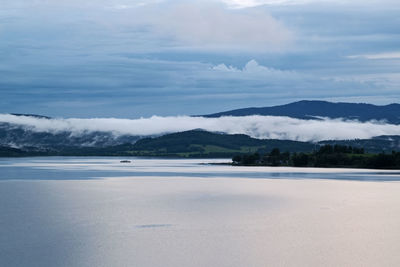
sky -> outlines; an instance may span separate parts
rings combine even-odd
[[[200,1],[140,0],[0,0],[0,113],[26,113],[67,118],[91,118],[95,117],[136,118],[157,116],[199,115],[246,107],[278,105],[305,99],[382,104],[400,102],[400,2],[396,0],[357,0],[353,1],[329,0],[211,0]]]

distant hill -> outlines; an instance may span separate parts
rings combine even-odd
[[[264,139],[258,139],[252,138],[246,135],[240,134],[229,135],[229,134],[214,133],[198,130],[192,130],[183,132],[175,133],[153,138],[145,138],[138,141],[132,147],[136,154],[149,156],[153,155],[170,156],[201,157],[229,157],[235,154],[242,153],[240,154],[258,152],[262,153],[269,152],[274,148],[278,148],[282,151],[303,152],[312,151],[315,146],[313,143],[286,140]]]
[[[374,153],[400,151],[400,136],[382,136],[369,139],[342,140],[324,141],[318,143],[302,142],[286,140],[266,139],[258,139],[252,138],[246,135],[238,134],[233,135],[220,133],[214,133],[198,130],[193,130],[178,133],[168,134],[158,137],[140,139],[134,143],[127,143],[105,146],[89,146],[69,144],[64,143],[60,145],[28,146],[17,148],[5,145],[0,145],[0,157],[33,156],[135,156],[190,157],[198,158],[223,157],[229,158],[235,155],[242,154],[248,154],[257,152],[261,154],[269,153],[272,149],[277,148],[283,152],[309,152],[318,149],[320,145],[331,144],[336,144],[350,146],[360,148],[364,148],[366,152]]]
[[[0,157],[14,157],[25,156],[27,155],[27,151],[25,151],[18,149],[6,146],[0,146]]]
[[[299,152],[308,152],[319,148],[319,146],[328,144],[335,145],[335,144],[360,148],[364,148],[366,152],[373,153],[390,153],[393,151],[400,151],[400,136],[380,136],[369,139],[339,140],[329,140],[316,143],[285,140],[267,139],[258,139],[252,138],[246,135],[238,134],[231,135],[227,134],[213,133],[205,131],[184,131],[186,132],[175,133],[153,138],[145,138],[138,141],[130,148],[136,155],[157,156],[173,156],[196,157],[216,157],[231,156],[235,154],[242,154],[258,152],[263,153],[269,152],[274,148],[279,148],[280,151]]]
[[[323,101],[310,101],[304,100],[302,101],[296,102],[284,105],[268,107],[258,107],[238,109],[229,111],[206,115],[204,117],[238,116],[260,115],[281,116],[285,116],[302,119],[316,119],[316,117],[341,118],[350,119],[355,119],[363,122],[373,120],[384,120],[393,124],[400,124],[400,104],[393,104],[381,106],[361,103],[335,103]]]
[[[117,155],[196,157],[228,157],[240,153],[268,152],[274,148],[278,148],[282,151],[299,152],[307,152],[323,144],[338,144],[363,148],[368,152],[383,152],[400,151],[400,136],[381,136],[368,139],[342,140],[328,140],[317,143],[299,142],[295,141],[267,139],[263,140],[254,138],[241,134],[232,135],[228,134],[207,132],[202,130],[197,130],[168,134],[158,137],[125,135],[117,137],[110,132],[95,132],[85,131],[77,133],[72,131],[59,131],[55,132],[47,131],[39,132],[32,128],[0,121],[0,156],[71,155],[87,155],[94,156],[99,155],[119,156]],[[394,104],[383,106],[378,106],[370,104],[336,103],[321,101],[301,101],[279,106],[260,108],[247,108],[207,115],[205,117],[263,115],[280,116],[287,116],[302,119],[317,119],[321,117],[355,119],[360,121],[383,120],[393,124],[400,124],[400,104]],[[30,116],[43,119],[49,119],[49,117],[26,114],[16,114],[20,116]]]
[[[313,151],[315,144],[310,143],[285,140],[265,140],[255,139],[248,136],[239,134],[235,135],[208,132],[199,130],[193,130],[184,132],[169,134],[158,137],[141,139],[135,143],[127,143],[108,146],[87,146],[65,145],[48,145],[39,147],[31,146],[16,149],[5,145],[0,146],[0,156],[56,156],[149,156],[180,157],[231,157],[237,154],[244,154],[257,152],[264,153],[269,152],[274,148],[278,148],[282,151],[303,152]]]
[[[393,151],[400,151],[400,136],[380,136],[369,139],[339,140],[329,140],[316,143],[285,140],[267,139],[257,139],[241,134],[228,135],[230,134],[213,133],[205,131],[194,130],[176,133],[153,138],[145,138],[136,142],[131,148],[136,154],[151,155],[199,156],[221,156],[245,153],[255,153],[253,152],[265,153],[269,152],[274,148],[278,148],[282,151],[297,152],[308,152],[319,148],[319,146],[328,144],[335,145],[335,144],[360,148],[364,148],[366,152],[373,153],[390,153]]]
[[[49,132],[38,132],[28,128],[29,127],[22,127],[19,125],[7,123],[0,123],[0,146],[11,147],[16,147],[22,149],[29,147],[34,147],[38,150],[60,150],[61,148],[72,147],[106,147],[118,145],[126,143],[133,143],[140,139],[140,137],[127,135],[115,137],[111,132],[83,132],[75,135],[72,131]]]
[[[11,113],[11,115],[18,116],[31,117],[36,118],[47,119],[51,119],[51,117],[41,115],[31,114],[25,114],[15,113]]]

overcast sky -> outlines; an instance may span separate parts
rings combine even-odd
[[[30,113],[60,117],[114,117],[135,118],[156,115],[181,115],[204,114],[251,106],[269,106],[307,99],[386,104],[400,101],[400,0],[341,1],[325,0],[213,0],[206,1],[130,0],[0,0],[0,113]]]

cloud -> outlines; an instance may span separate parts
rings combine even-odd
[[[325,3],[332,3],[341,5],[346,4],[352,4],[357,3],[364,4],[382,4],[382,2],[389,3],[396,3],[395,0],[355,0],[351,1],[345,0],[221,0],[230,6],[237,8],[242,8],[253,7],[263,5],[300,5],[316,3],[318,4]]]
[[[153,17],[149,17],[149,24],[153,26],[159,33],[173,38],[178,44],[185,46],[192,46],[201,49],[216,49],[263,50],[280,49],[290,43],[293,38],[293,33],[289,30],[280,22],[264,11],[258,11],[254,9],[248,10],[235,10],[229,9],[222,5],[210,1],[200,2],[196,1],[176,4],[172,4]]]
[[[239,88],[249,94],[264,93],[272,96],[276,93],[283,95],[291,95],[293,96],[301,94],[306,99],[312,98],[333,97],[342,94],[349,96],[349,93],[360,94],[367,94],[371,91],[376,91],[376,80],[366,79],[345,78],[333,76],[329,76],[321,77],[321,75],[315,74],[308,72],[302,72],[291,70],[283,70],[265,66],[258,63],[256,60],[252,59],[242,68],[238,68],[230,65],[222,64],[215,65],[211,68],[217,75],[214,80],[226,81],[229,85],[232,91]]]
[[[385,59],[400,59],[400,52],[388,52],[386,53],[369,54],[359,55],[352,55],[347,57],[353,59],[359,58],[362,58],[374,60]]]
[[[225,3],[230,6],[234,8],[243,8],[254,7],[262,5],[279,5],[298,4],[302,4],[307,3],[313,1],[311,0],[221,0]],[[320,1],[322,0],[317,0]]]
[[[399,80],[400,66],[392,59],[378,60],[350,59],[345,55],[371,55],[389,51],[398,51],[399,43],[398,1],[390,5],[358,0],[343,4],[333,0],[323,4],[316,2],[302,6],[277,4],[252,8],[232,8],[235,3],[244,7],[256,4],[286,2],[299,3],[303,1],[231,0],[228,4],[215,0],[193,1],[177,0],[83,0],[26,0],[0,1],[0,113],[33,113],[53,116],[86,117],[102,116],[131,117],[184,114],[203,114],[244,107],[276,105],[304,99],[354,99],[383,104],[399,98]]]
[[[65,131],[69,131],[76,135],[92,131],[111,132],[114,136],[129,135],[139,136],[154,135],[177,132],[201,128],[208,131],[224,132],[230,134],[245,134],[256,138],[271,139],[279,139],[305,141],[311,141],[352,139],[359,138],[363,139],[381,135],[400,135],[400,125],[385,124],[385,123],[373,121],[369,122],[350,121],[346,121],[338,119],[306,120],[297,119],[286,117],[262,116],[228,117],[215,118],[193,117],[186,116],[164,117],[154,116],[149,118],[131,119],[102,118],[82,119],[46,119],[23,116],[17,116],[6,114],[0,114],[0,123],[8,123],[38,132],[48,132],[55,133]]]
[[[210,49],[217,50],[235,49],[248,51],[256,49],[264,51],[273,50],[280,50],[291,42],[294,34],[281,22],[274,18],[265,10],[255,10],[231,9],[217,0],[199,1],[159,1],[155,0],[147,1],[129,1],[125,0],[105,1],[69,1],[48,1],[41,0],[32,2],[20,1],[6,5],[17,11],[18,21],[25,21],[19,24],[17,30],[28,30],[28,36],[40,37],[44,39],[46,32],[58,38],[60,32],[64,32],[78,42],[91,43],[85,35],[93,35],[97,42],[90,44],[98,48],[98,41],[105,42],[108,46],[114,38],[128,42],[136,49],[145,47],[149,49],[192,48],[202,50]],[[34,15],[28,11],[32,8],[36,9]],[[53,22],[49,24],[43,24],[44,19]],[[32,26],[36,28],[42,28],[43,32],[38,32]]]
[[[223,63],[212,67],[213,70],[217,71],[230,73],[241,74],[245,76],[257,76],[265,80],[269,78],[279,79],[281,78],[285,79],[290,78],[301,78],[307,75],[302,75],[293,71],[285,71],[267,67],[259,64],[256,60],[252,59],[252,60],[248,61],[242,69],[237,68],[232,66],[227,66]]]
[[[41,67],[37,68],[33,65],[17,65],[14,72],[0,73],[0,88],[3,97],[0,101],[0,113],[32,113],[52,116],[89,117],[99,116],[134,117],[157,115],[178,115],[205,114],[243,107],[274,105],[304,99],[318,99],[357,95],[359,91],[364,95],[376,92],[376,88],[368,82],[360,82],[349,79],[335,79],[325,78],[305,72],[276,68],[261,64],[254,60],[232,66],[227,63],[205,63],[193,61],[170,61],[121,57],[98,59],[86,57],[73,64],[45,64],[46,58],[41,60]]]

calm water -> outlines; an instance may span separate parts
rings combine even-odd
[[[55,157],[39,158],[0,159],[0,266],[272,266],[338,266],[373,265],[377,263],[388,266],[400,263],[398,252],[400,240],[399,223],[399,208],[400,173],[393,171],[248,167],[237,167],[209,164],[229,161],[218,159],[197,160],[128,158],[132,163],[120,163],[124,158],[88,158]],[[385,251],[385,253],[371,253],[371,251]]]
[[[213,177],[245,178],[274,179],[284,178],[289,179],[324,179],[347,180],[374,181],[400,181],[400,171],[365,170],[349,169],[329,169],[307,168],[263,167],[238,167],[219,165],[213,165],[209,163],[225,163],[231,161],[228,159],[156,159],[134,158],[113,158],[99,157],[95,158],[79,157],[47,157],[42,158],[12,158],[0,159],[0,180],[80,180],[123,177],[177,177],[182,176],[190,178]],[[120,160],[130,160],[132,163],[121,163]]]

